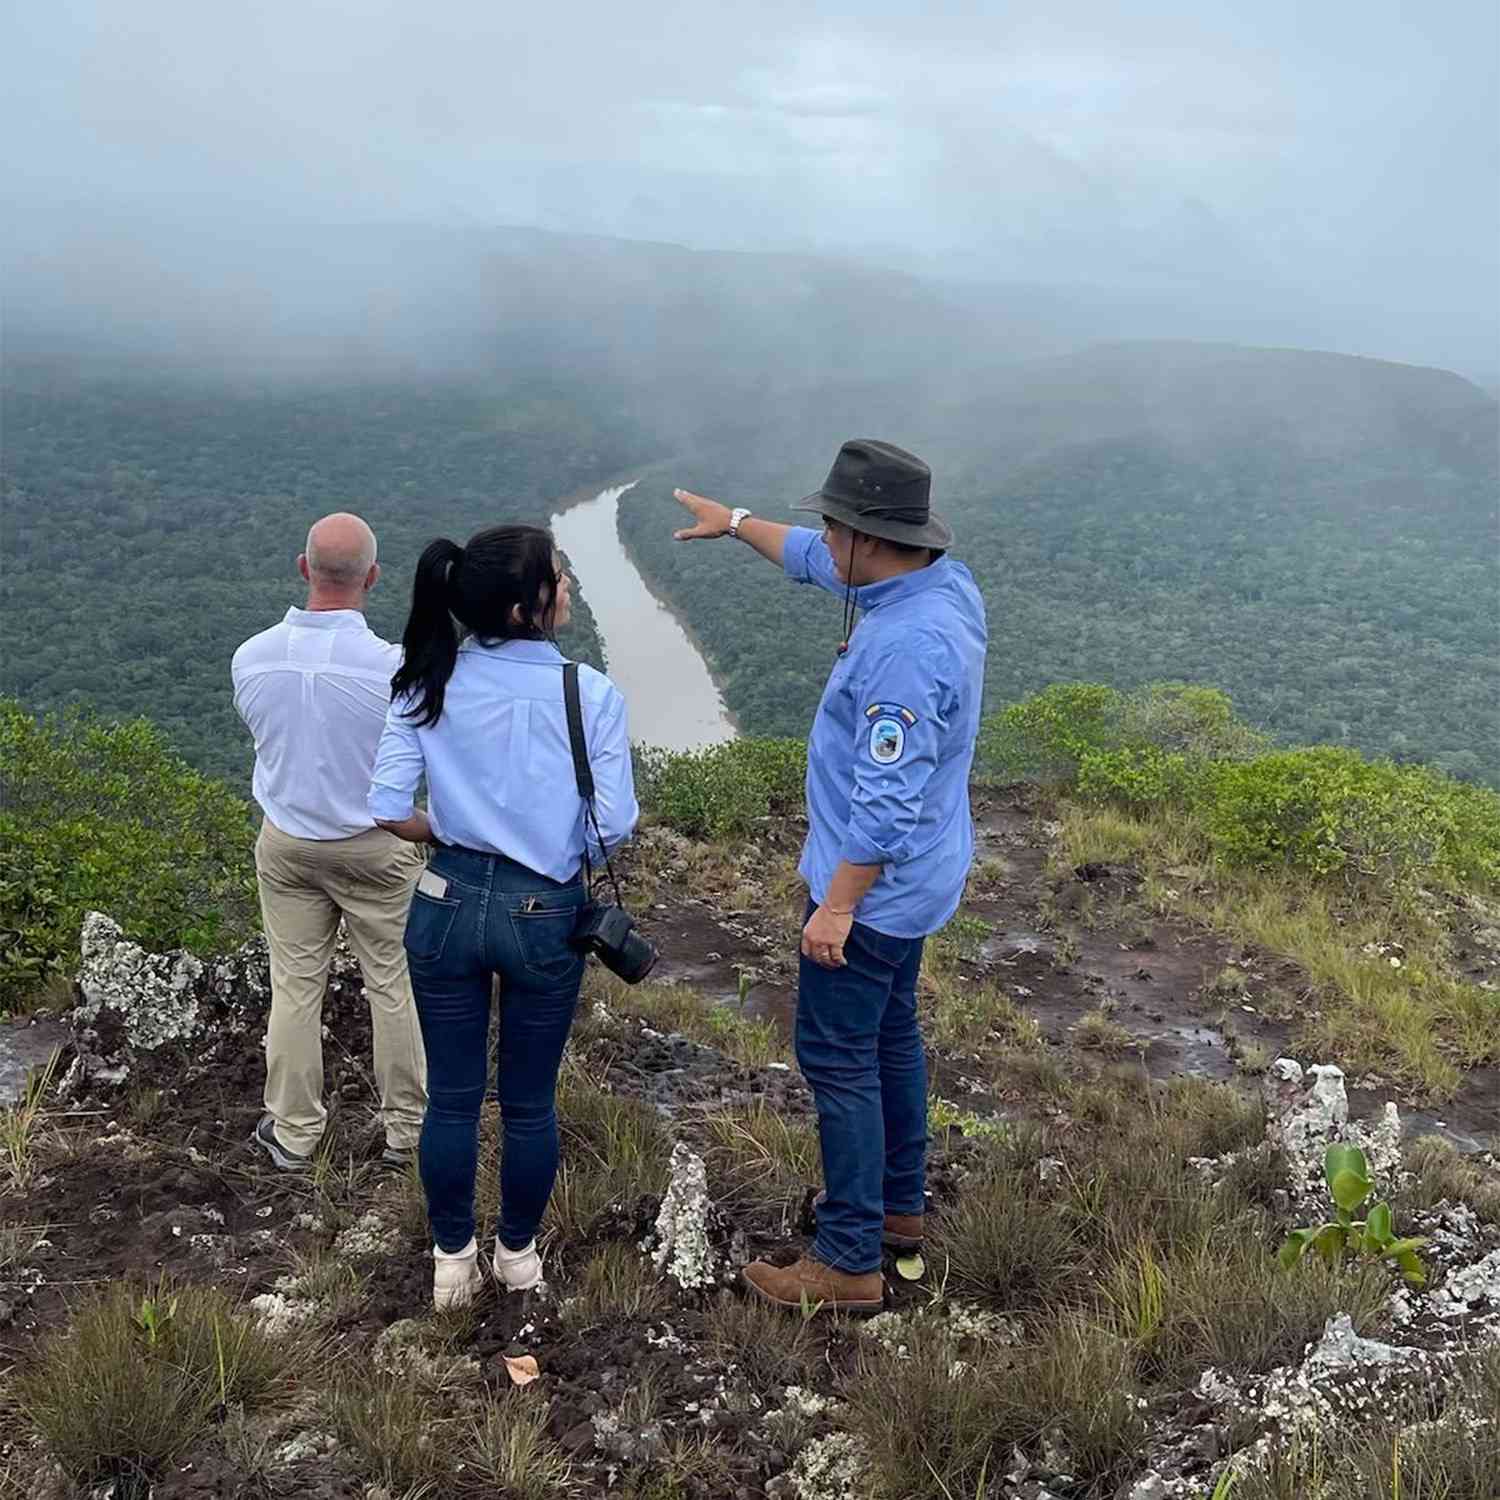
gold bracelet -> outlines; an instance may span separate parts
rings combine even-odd
[[[855,908],[845,909],[832,908],[828,903],[823,903],[823,909],[835,915],[853,917]]]

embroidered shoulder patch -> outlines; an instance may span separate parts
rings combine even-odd
[[[884,703],[874,703],[867,708],[865,713],[869,728],[869,753],[874,763],[884,766],[892,765],[900,759],[905,750],[907,731],[917,723],[917,716],[908,709],[899,705]]]
[[[908,709],[899,705],[876,702],[868,706],[864,713],[868,721],[882,716],[898,718],[908,727],[914,726],[918,717]]]

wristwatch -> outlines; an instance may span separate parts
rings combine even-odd
[[[748,509],[741,506],[732,510],[727,533],[734,538],[738,538],[740,525],[753,513]]]

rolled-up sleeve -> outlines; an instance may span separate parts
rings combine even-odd
[[[918,853],[911,840],[920,818],[929,781],[936,767],[953,700],[953,674],[949,653],[940,641],[913,639],[873,660],[861,678],[859,700],[862,710],[856,722],[849,818],[839,857],[854,865],[901,864]]]
[[[378,747],[367,799],[367,811],[376,822],[399,822],[411,816],[415,803],[415,795],[424,771],[424,758],[415,723],[402,711],[409,706],[409,699],[391,701],[386,714],[385,725]]]
[[[600,848],[594,829],[585,817],[585,835],[591,858],[598,858],[629,839],[638,823],[639,811],[633,783],[633,772],[625,700],[613,684],[601,678],[606,689],[592,723],[588,727],[589,759],[595,786],[595,808],[604,849]]]
[[[817,585],[831,592],[842,594],[846,586],[838,577],[832,557],[820,531],[804,527],[793,527],[784,539],[783,554],[783,567],[785,575],[794,582]]]

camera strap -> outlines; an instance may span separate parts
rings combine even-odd
[[[595,802],[595,786],[589,761],[582,713],[579,682],[579,668],[577,662],[565,662],[563,675],[564,697],[570,744],[578,793],[585,805],[586,818],[592,825],[596,841],[603,855],[608,876],[617,904],[624,905],[619,884],[614,874],[599,826]],[[593,869],[589,854],[586,826],[583,856],[586,886],[591,898],[593,889]]]

